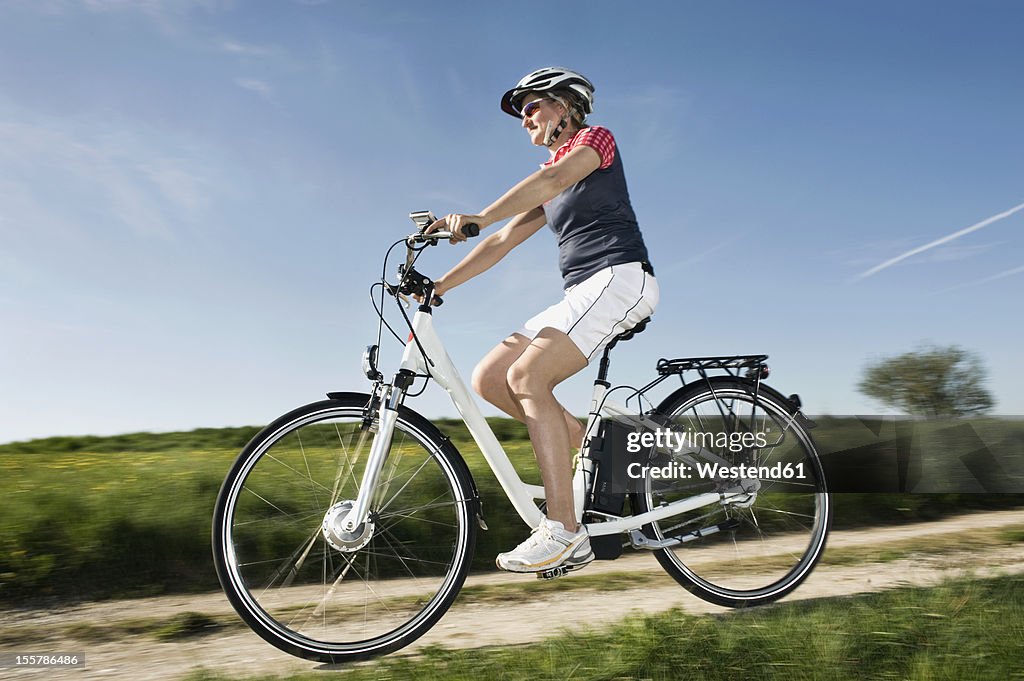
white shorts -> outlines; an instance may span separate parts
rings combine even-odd
[[[659,299],[659,288],[654,276],[643,271],[640,263],[634,262],[609,267],[599,271],[582,282],[566,289],[564,299],[528,320],[517,333],[532,340],[544,328],[550,327],[567,334],[589,361],[619,334],[635,326],[638,322],[651,315]]]

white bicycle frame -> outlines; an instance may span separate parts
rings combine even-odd
[[[406,345],[400,368],[418,375],[428,375],[446,390],[476,443],[517,513],[532,528],[537,528],[543,516],[534,500],[545,498],[544,487],[525,483],[520,477],[486,421],[450,358],[434,327],[432,312],[419,309],[412,319],[413,335]],[[384,395],[380,405],[378,430],[373,442],[357,499],[342,524],[346,530],[353,531],[365,521],[380,471],[390,445],[399,405],[404,398],[404,391],[393,386],[385,386],[390,392]],[[591,536],[611,535],[635,530],[646,524],[715,503],[722,503],[734,495],[728,493],[714,492],[700,494],[665,505],[641,514],[589,524],[587,528]],[[607,386],[595,383],[586,434],[594,433],[602,415],[636,417],[635,410],[606,399]],[[589,457],[579,456],[573,480],[573,493],[577,520],[581,521],[591,475]]]

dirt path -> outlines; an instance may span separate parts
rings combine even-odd
[[[74,630],[146,619],[171,618],[184,612],[196,612],[230,621],[237,620],[223,595],[219,593],[88,604],[63,610],[0,612],[0,641],[19,637],[18,641],[0,644],[0,654],[77,652],[87,655],[85,669],[2,669],[4,679],[179,679],[199,667],[235,676],[309,671],[320,666],[281,653],[243,627],[228,627],[215,634],[169,642],[160,641],[150,633],[124,636],[121,640],[98,642]],[[608,591],[583,589],[560,593],[530,594],[529,585],[538,583],[533,578],[496,573],[469,578],[466,586],[522,584],[522,599],[457,602],[435,628],[401,654],[413,654],[421,646],[435,644],[465,648],[530,642],[546,638],[559,630],[602,626],[619,620],[629,612],[653,613],[676,607],[693,614],[725,611],[691,596],[666,575],[652,556],[636,552],[614,561],[597,563],[575,576],[628,572],[643,575],[639,587]],[[840,565],[821,565],[788,600],[853,594],[904,585],[930,585],[968,572],[979,577],[1024,572],[1024,545],[1019,544],[916,554],[885,562],[840,561]],[[958,532],[965,539],[980,531],[1009,526],[1024,526],[1024,510],[962,516],[933,523],[831,533],[826,556],[856,548],[895,548],[930,538],[956,546]]]

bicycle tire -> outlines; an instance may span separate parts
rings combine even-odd
[[[715,435],[721,445],[705,449],[736,465],[740,463],[771,468],[778,464],[779,479],[758,479],[756,494],[738,497],[742,501],[723,501],[643,526],[643,532],[652,538],[686,537],[692,541],[654,551],[659,564],[684,588],[706,601],[731,608],[768,604],[790,593],[807,578],[824,551],[833,511],[817,449],[794,406],[772,388],[739,378],[722,376],[684,386],[665,399],[657,408],[657,418],[679,432],[740,433],[740,437]],[[691,469],[692,479],[645,480],[642,492],[633,494],[631,500],[640,513],[666,503],[704,492],[736,489],[737,481],[749,486],[751,478],[710,479]],[[728,444],[730,437],[739,442],[747,431],[755,437],[760,430],[768,447],[736,449]],[[803,473],[803,479],[781,479],[786,470]]]
[[[339,392],[327,400],[305,405],[279,418],[256,435],[241,452],[224,481],[215,506],[212,535],[214,559],[221,584],[231,604],[246,624],[266,641],[291,655],[332,664],[364,659],[401,649],[429,630],[450,607],[466,579],[475,546],[479,500],[468,467],[453,445],[427,419],[401,406],[391,446],[385,460],[367,521],[354,535],[330,535],[325,527],[341,527],[327,520],[345,512],[344,502],[354,500],[376,428],[376,414],[363,418],[369,395]]]

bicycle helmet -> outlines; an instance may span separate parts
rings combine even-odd
[[[501,109],[513,117],[521,118],[521,106],[523,98],[530,93],[547,93],[557,90],[567,90],[576,94],[581,111],[584,116],[592,113],[594,86],[588,79],[581,74],[563,67],[547,67],[535,71],[523,77],[515,86],[504,94],[501,99]]]

